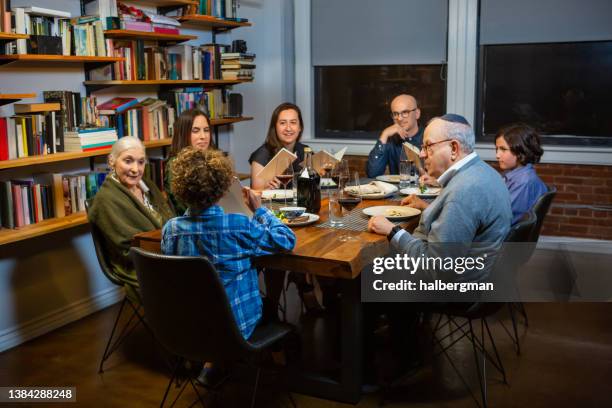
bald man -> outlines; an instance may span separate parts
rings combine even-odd
[[[405,159],[402,146],[403,142],[408,142],[420,149],[423,138],[423,133],[418,124],[420,113],[416,100],[413,96],[406,94],[402,94],[395,97],[391,103],[391,116],[394,123],[383,130],[376,144],[369,154],[366,170],[368,177],[374,178],[385,173],[387,166],[389,167],[389,174],[399,174],[399,164],[401,159]]]

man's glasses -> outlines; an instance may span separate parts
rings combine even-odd
[[[432,153],[431,147],[435,145],[440,143],[452,141],[454,139],[447,139],[443,140],[427,144],[425,144],[421,145],[421,151],[424,152],[429,155],[429,154],[433,154]]]
[[[410,114],[412,112],[418,109],[419,108],[413,108],[413,109],[401,111],[402,112],[393,112],[391,113],[391,117],[394,119],[403,118],[403,119],[407,118]]]

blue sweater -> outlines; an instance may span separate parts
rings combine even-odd
[[[374,178],[384,174],[387,167],[389,167],[389,174],[399,174],[399,164],[401,159],[406,160],[405,154],[403,151],[402,143],[396,143],[390,138],[386,144],[382,144],[379,139],[376,144],[369,154],[366,171],[368,178]],[[420,149],[423,139],[423,131],[420,127],[418,132],[412,137],[405,140]]]
[[[431,244],[455,243],[452,247],[452,255],[475,257],[498,252],[510,228],[512,215],[509,193],[499,173],[476,156],[447,180],[440,195],[422,213],[419,225],[412,234],[404,232],[398,240],[392,240],[392,245],[399,251],[412,257],[427,256],[440,256],[436,251],[447,248]],[[473,270],[469,276],[463,275],[458,280],[476,282],[486,279],[496,256],[488,256],[485,263],[486,267],[481,271]]]

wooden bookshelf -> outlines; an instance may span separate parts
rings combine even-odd
[[[210,27],[220,29],[231,29],[250,26],[253,25],[249,22],[236,22],[217,18],[212,16],[206,15],[198,15],[195,14],[191,15],[187,15],[176,18],[182,23],[185,23],[197,25],[206,27]]]
[[[27,94],[0,94],[0,106],[8,104],[13,103],[22,99],[34,98],[37,95],[34,93],[29,93]]]
[[[14,104],[14,110],[15,114],[19,114],[36,113],[54,111],[60,111],[61,107],[60,103],[36,103],[32,104]]]
[[[28,239],[48,234],[54,232],[71,228],[89,223],[85,212],[78,212],[68,216],[57,218],[48,219],[35,224],[31,224],[17,229],[4,229],[0,230],[0,245],[3,245]]]
[[[102,89],[115,86],[123,87],[138,86],[178,87],[185,86],[220,86],[233,85],[247,82],[251,82],[251,80],[246,81],[244,80],[89,80],[84,82],[88,93],[90,93]]]
[[[86,56],[75,56],[34,54],[17,54],[13,55],[0,55],[0,65],[22,61],[37,62],[79,63],[92,64],[109,63],[124,61],[124,57],[108,57]]]
[[[104,30],[105,37],[110,38],[131,39],[154,40],[167,43],[178,43],[196,39],[199,37],[192,35],[177,35],[152,32],[129,30]]]
[[[20,34],[10,33],[0,32],[0,43],[3,43],[13,41],[19,39],[28,39],[30,35],[24,34]]]
[[[52,154],[31,156],[15,159],[0,161],[0,170],[27,166],[66,161],[75,160],[92,157],[108,155],[112,148],[107,148],[98,150],[85,152],[64,152]],[[252,120],[252,117],[240,117],[238,118],[231,118],[215,119],[211,120],[211,126],[222,126],[240,122]],[[171,145],[171,138],[144,142],[146,149],[162,147]]]

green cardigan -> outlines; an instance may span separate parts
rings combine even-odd
[[[132,238],[136,234],[161,228],[166,221],[174,215],[159,189],[150,181],[143,178],[144,182],[149,189],[149,200],[152,206],[157,210],[159,217],[157,217],[146,207],[122,184],[109,176],[106,179],[97,193],[88,212],[89,221],[98,226],[103,233],[106,240],[106,247],[109,258],[109,263],[118,277],[130,282],[135,281],[136,277],[135,270],[131,261],[128,256]]]

